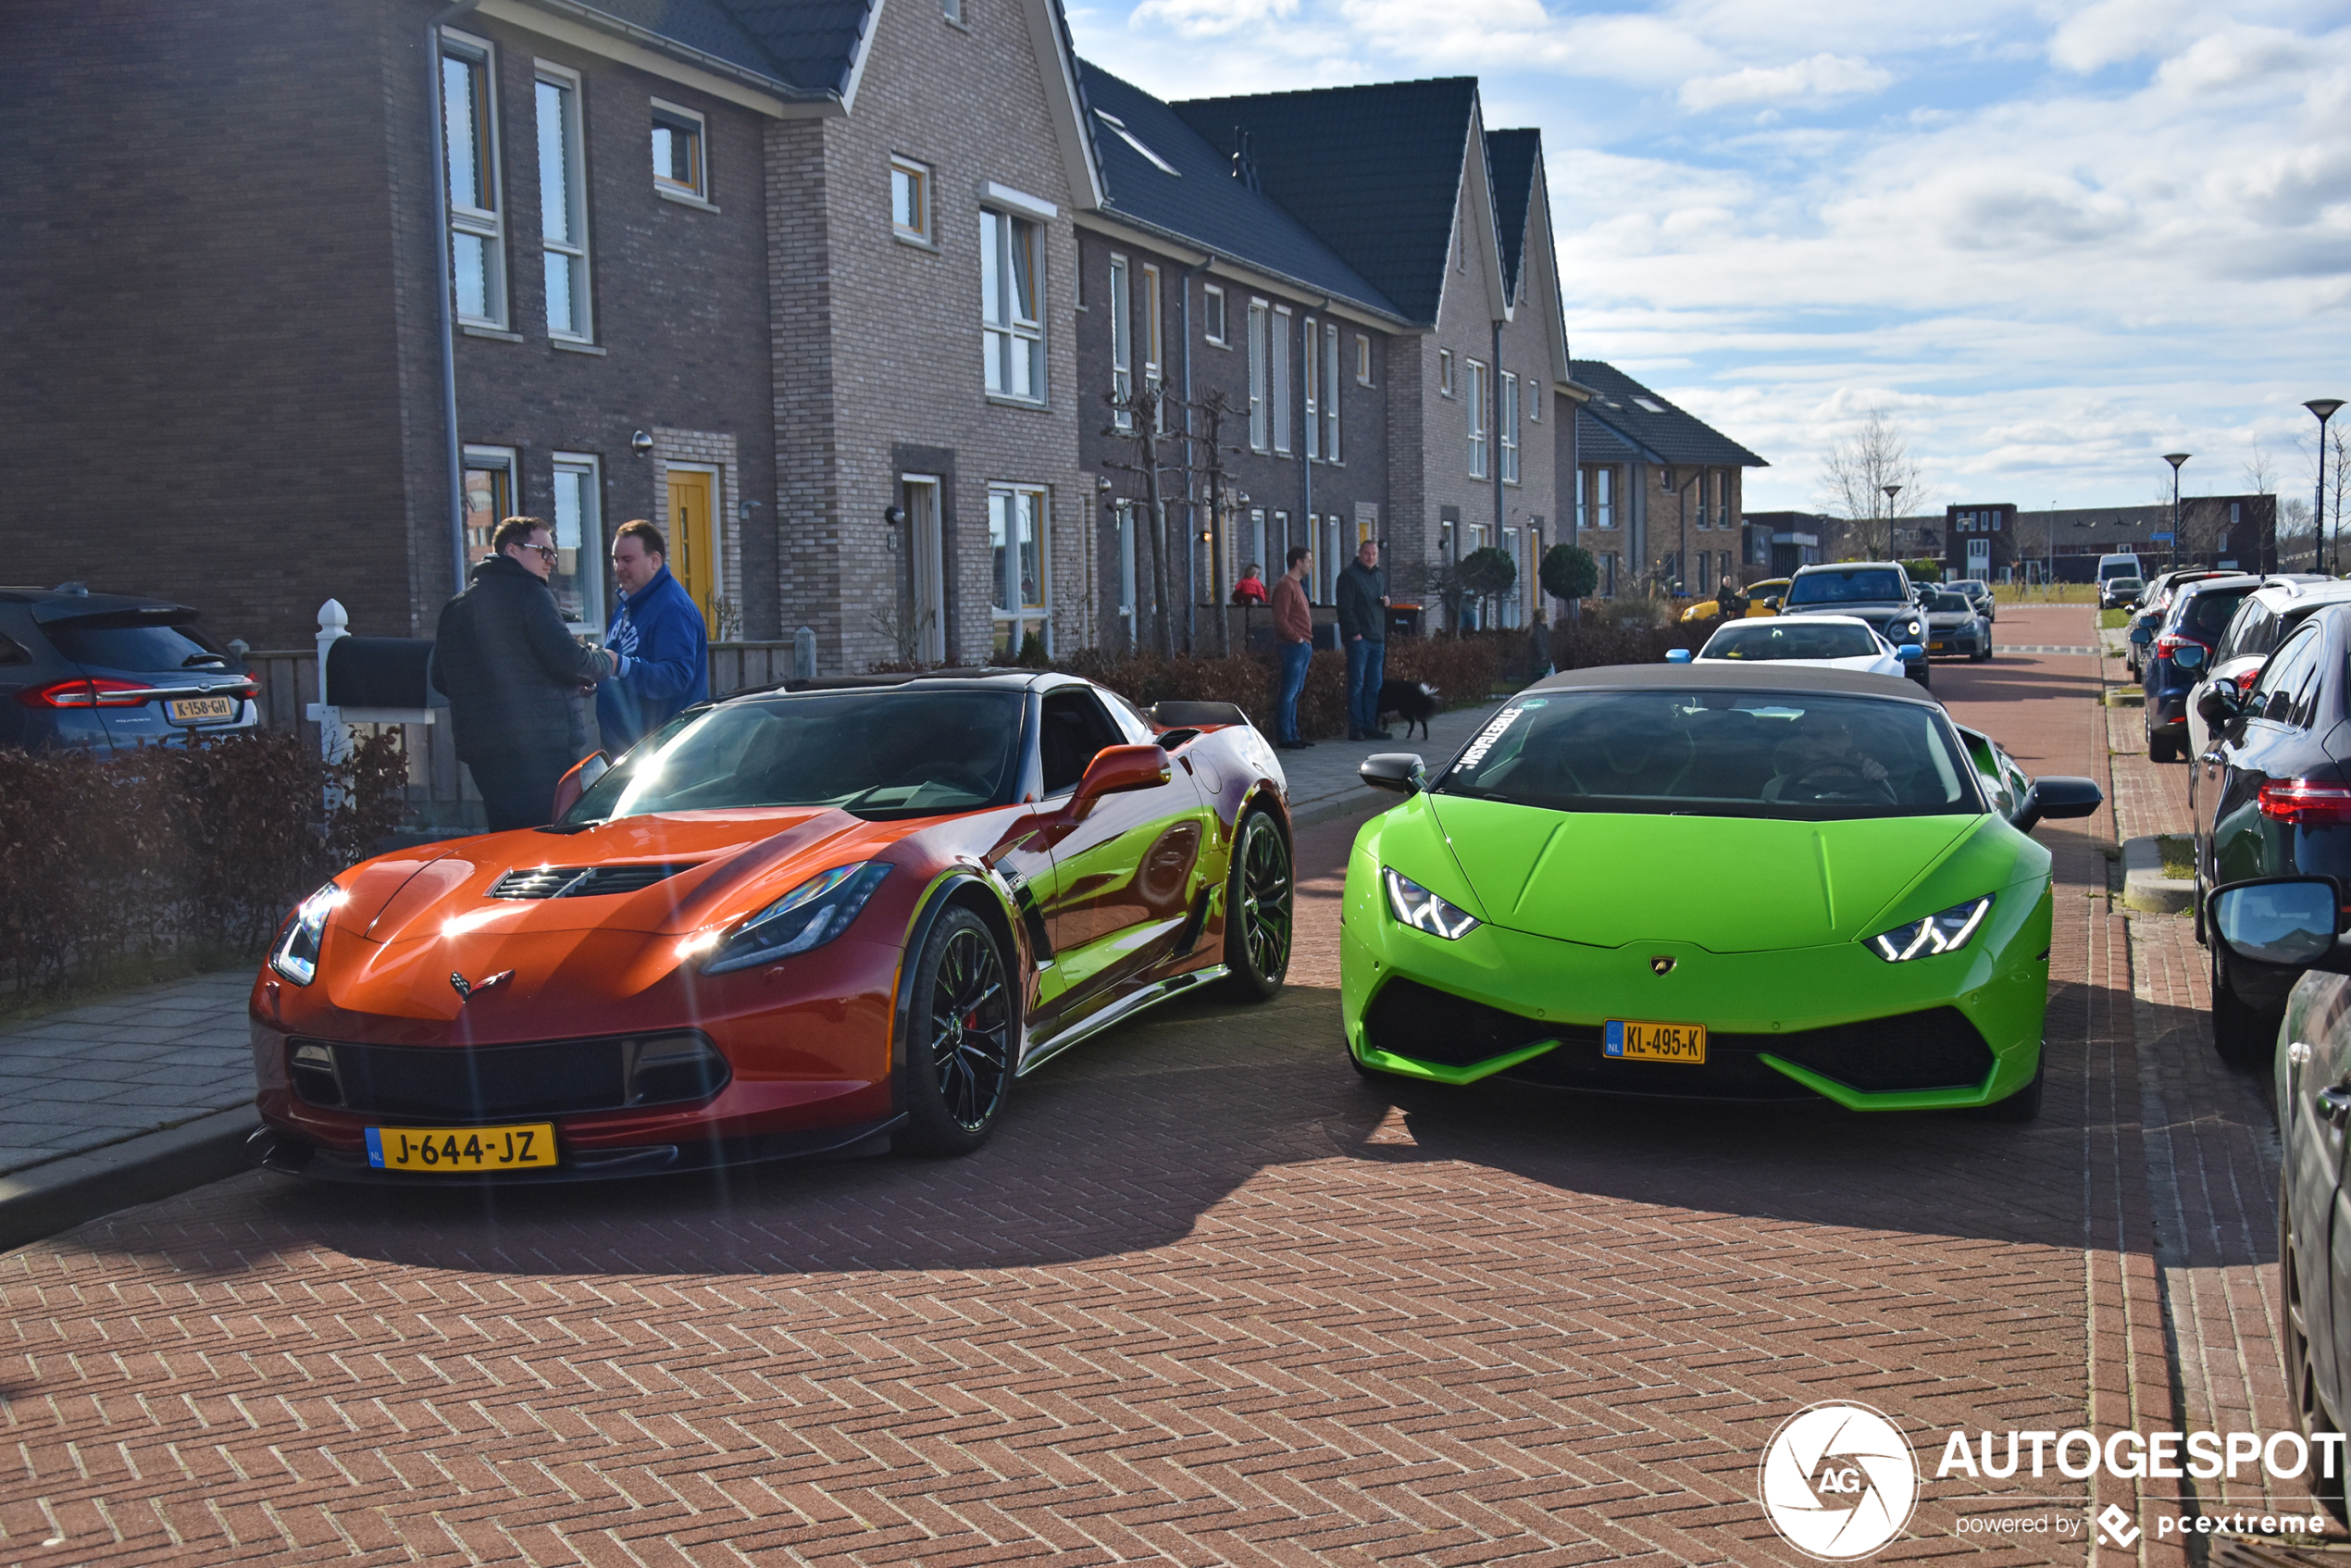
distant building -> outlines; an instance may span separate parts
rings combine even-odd
[[[1798,511],[1747,513],[1744,519],[1750,554],[1773,578],[1789,576],[1801,566],[1822,562],[1824,546],[1840,526],[1839,519]]]
[[[2171,504],[2022,511],[2012,504],[1962,503],[1946,508],[1944,557],[1947,576],[2002,579],[2093,581],[2098,556],[2129,551],[2152,568],[2196,565],[2266,573],[2282,569],[2277,539],[2277,497],[2269,493],[2182,498],[2176,528]]]
[[[1573,361],[1573,380],[1592,394],[1576,411],[1575,534],[1599,567],[1599,595],[1608,597],[1648,585],[1706,596],[1725,575],[1744,583],[1767,575],[1769,543],[1742,526],[1743,469],[1770,466],[1759,456],[1603,361]]]

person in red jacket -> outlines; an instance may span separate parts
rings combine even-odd
[[[1287,553],[1287,570],[1276,581],[1270,600],[1279,658],[1275,702],[1275,744],[1282,749],[1304,749],[1314,744],[1300,738],[1296,709],[1311,660],[1312,627],[1312,615],[1301,583],[1312,566],[1311,553],[1306,546],[1295,546]]]
[[[1253,562],[1247,565],[1241,577],[1233,589],[1231,602],[1236,604],[1265,604],[1268,597],[1266,588],[1260,577],[1260,566]]]

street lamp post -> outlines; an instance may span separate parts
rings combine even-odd
[[[2314,528],[2314,564],[2320,559],[2325,541],[2325,467],[2327,448],[2327,426],[2333,413],[2343,406],[2342,400],[2321,398],[2307,401],[2305,405],[2320,421],[2319,458],[2313,522]],[[2333,566],[2338,573],[2342,567],[2339,538],[2334,552]]]
[[[2183,453],[2164,454],[2164,460],[2171,465],[2173,474],[2173,515],[2170,554],[2175,566],[2180,557],[2180,541],[2179,537],[2181,518],[2180,480],[2180,469],[2192,454]]]
[[[1900,483],[1889,483],[1880,487],[1887,498],[1888,509],[1888,541],[1890,556],[1898,556],[1898,544],[1896,538],[1896,499],[1903,487]]]

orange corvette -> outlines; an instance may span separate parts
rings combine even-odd
[[[553,826],[429,845],[362,862],[305,901],[279,934],[251,997],[262,1164],[307,1176],[412,1182],[549,1180],[668,1171],[820,1152],[872,1141],[931,1155],[966,1152],[986,1140],[1016,1078],[1070,1045],[1154,1002],[1214,981],[1258,1000],[1280,988],[1291,948],[1291,857],[1285,778],[1267,741],[1226,703],[1161,703],[1148,717],[1106,690],[1069,676],[1004,673],[829,682],[735,697],[685,713],[591,781],[576,769]]]

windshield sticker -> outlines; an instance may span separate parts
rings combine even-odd
[[[1495,743],[1524,710],[1525,704],[1507,708],[1475,739],[1456,765],[1456,771],[1473,770],[1481,764]]]

